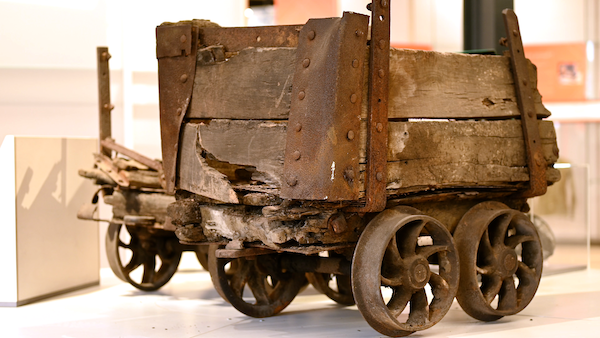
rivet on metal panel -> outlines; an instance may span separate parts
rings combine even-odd
[[[529,117],[533,117],[534,115],[532,110],[528,110],[527,113]]]
[[[297,150],[293,152],[293,157],[295,160],[299,160],[301,158],[301,154],[300,151]]]
[[[105,104],[103,105],[104,109],[111,110],[112,110],[116,107],[114,105],[110,104]]]
[[[389,5],[388,4],[387,0],[381,0],[380,2],[382,7],[385,8]]]
[[[527,86],[528,83],[527,80],[523,79],[525,80],[522,80],[523,85],[526,86]]]
[[[178,149],[178,143],[175,143],[174,145],[174,149]]]
[[[377,132],[381,133],[383,130],[383,125],[382,123],[378,123],[377,122],[376,127]]]
[[[308,68],[310,64],[310,59],[306,58],[307,59],[304,59],[302,64],[304,68]]]
[[[378,74],[380,78],[383,78],[385,75],[385,71],[383,69],[379,69]]]
[[[177,114],[179,117],[182,113],[182,110],[183,109],[179,108],[177,110]]]
[[[348,130],[347,136],[348,140],[353,140],[355,136],[353,131],[351,129],[349,132]]]
[[[185,43],[187,41],[187,37],[184,33],[184,35],[181,35],[180,40],[181,43]]]
[[[104,52],[100,55],[102,55],[102,59],[105,61],[108,61],[111,57],[111,56],[108,52]]]
[[[380,182],[383,180],[383,173],[381,172],[377,172],[376,177],[377,181],[381,181]]]
[[[350,96],[350,99],[351,103],[356,103],[358,99],[358,95],[354,93]]]
[[[360,64],[360,62],[356,59],[354,59],[352,63],[352,65],[354,68],[358,68]]]
[[[188,76],[187,74],[183,74],[182,76],[181,74],[180,81],[183,83],[187,82]]]
[[[381,49],[385,49],[386,45],[386,41],[382,39],[379,42],[379,48]]]
[[[302,125],[299,123],[297,123],[295,127],[295,129],[298,133],[299,132],[302,130]]]
[[[305,97],[305,93],[304,91],[300,91],[298,94],[298,98],[299,100],[303,100]]]
[[[287,182],[288,185],[292,187],[297,185],[297,181],[298,182],[296,177],[292,176],[293,177],[288,177]]]
[[[513,30],[512,32],[513,36],[517,37],[518,35],[518,34],[517,30]]]
[[[360,38],[361,37],[365,34],[364,33],[362,30],[356,30],[355,33],[356,37]]]
[[[308,38],[309,40],[313,40],[316,36],[316,32],[313,30],[314,31],[310,31],[308,34]]]

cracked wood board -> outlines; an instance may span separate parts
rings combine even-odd
[[[433,121],[389,122],[388,174],[388,194],[393,194],[440,188],[487,186],[514,187],[514,182],[525,182],[529,181],[520,120],[499,120],[495,121],[457,121],[447,122]],[[221,201],[233,203],[233,190],[242,186],[244,190],[267,191],[277,194],[283,178],[283,161],[287,125],[285,121],[212,120],[201,123],[189,123],[184,126],[184,140],[182,144],[182,156],[190,155],[183,160],[179,176],[179,188]],[[557,160],[556,136],[552,122],[540,120],[539,124],[546,164],[550,165]],[[555,170],[548,170],[548,182],[556,182],[559,177]],[[361,163],[365,164],[364,143],[361,147]],[[208,179],[201,175],[209,176],[211,184],[198,185]],[[364,167],[361,171],[361,181],[364,174]]]
[[[461,119],[480,118],[507,118],[520,117],[514,87],[509,58],[504,56],[474,55],[413,50],[390,49],[389,118],[457,118]],[[287,47],[273,48],[247,48],[223,61],[208,63],[198,61],[192,98],[188,118],[265,119],[287,119],[289,115],[293,77],[296,60],[296,49]],[[537,89],[537,75],[535,66],[530,64],[531,79],[533,79],[534,97],[538,117],[546,117],[550,115],[541,102],[541,97]],[[362,101],[362,119],[366,118],[367,100]],[[368,76],[364,76],[363,97],[367,97],[367,82]],[[366,64],[364,72],[369,71]]]

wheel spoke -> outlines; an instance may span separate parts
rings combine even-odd
[[[498,310],[509,310],[517,308],[518,304],[517,297],[517,291],[515,287],[514,281],[512,275],[503,281],[501,289],[499,295]]]
[[[450,247],[447,245],[427,245],[429,246],[418,247],[416,251],[417,255],[419,255],[426,259],[430,257],[432,255],[439,252],[442,252],[450,250]]]
[[[403,258],[407,258],[415,255],[418,238],[426,222],[420,219],[419,221],[414,221],[405,225],[397,234],[396,237],[401,235],[402,241],[400,247],[400,254]]]
[[[504,241],[506,237],[509,226],[512,220],[512,216],[509,212],[495,219],[496,224],[497,226],[492,229],[491,243],[493,247],[496,247],[504,245]]]
[[[516,274],[519,280],[519,285],[521,290],[521,286],[526,287],[532,286],[537,286],[537,276],[535,271],[522,262],[519,262],[519,265]]]
[[[481,241],[480,240],[479,252],[482,256],[489,257],[490,257],[494,256],[494,252],[490,238],[489,231],[490,230],[486,229],[483,234]]]
[[[402,265],[402,258],[400,254],[397,241],[396,236],[393,236],[388,245],[385,252],[382,265],[391,270],[397,271],[397,270],[401,269]]]
[[[144,268],[142,280],[142,283],[152,283],[154,280],[155,275],[156,271],[155,272],[156,263],[155,256],[153,255],[147,255],[146,259],[143,265]]]
[[[270,304],[270,300],[268,292],[266,286],[267,282],[266,281],[266,275],[261,273],[254,267],[250,272],[248,281],[248,285],[254,296],[256,300],[256,305],[265,305]]]
[[[535,241],[535,240],[534,236],[526,235],[516,235],[509,237],[506,241],[506,246],[513,249],[518,245],[522,243],[531,241]]]
[[[427,296],[424,289],[421,289],[413,294],[410,300],[410,313],[408,318],[407,323],[411,325],[420,326],[425,325],[429,317]]]
[[[134,270],[138,268],[143,263],[141,254],[139,254],[134,251],[133,250],[133,255],[129,263],[124,267],[122,269],[125,274],[128,275]]]
[[[502,280],[498,275],[487,276],[489,277],[484,280],[481,290],[485,299],[488,304],[492,302],[498,293],[499,293],[502,286]]]
[[[234,270],[232,274],[228,276],[230,286],[235,295],[242,299],[243,295],[243,291],[248,279],[248,275],[250,270],[250,262],[244,261],[243,263],[240,258],[234,262],[236,262],[235,267],[233,267],[234,263],[233,260],[230,264],[231,268],[228,270]],[[224,264],[222,269],[224,269],[226,264]]]
[[[409,291],[402,287],[392,287],[393,293],[391,300],[386,304],[389,310],[393,317],[398,318],[404,310],[406,306],[411,299],[413,293]]]
[[[479,267],[481,266],[476,266],[476,270],[478,274],[487,275],[492,275],[496,270],[495,266],[487,265],[486,266]]]
[[[430,276],[429,282],[431,286],[433,295],[435,299],[444,299],[449,297],[450,287],[447,281],[437,273],[431,273]]]

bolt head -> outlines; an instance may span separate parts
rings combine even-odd
[[[302,129],[302,125],[299,123],[298,122],[295,126],[295,128],[296,132],[300,132]]]
[[[383,130],[383,125],[382,123],[378,123],[377,122],[376,127],[377,132],[381,133]]]
[[[386,45],[386,41],[382,39],[379,42],[379,48],[381,49],[385,49]]]
[[[517,37],[518,35],[518,34],[517,30],[513,30],[512,32],[513,36]]]
[[[377,172],[376,175],[377,182],[378,181],[380,182],[383,181],[383,174],[382,172]]]
[[[292,176],[293,177],[288,177],[287,182],[288,185],[292,187],[297,185],[298,182],[296,177]]]
[[[299,160],[301,158],[301,154],[300,151],[297,150],[293,152],[292,155],[295,161],[296,159],[296,161]]]
[[[309,40],[313,40],[316,36],[316,32],[313,30],[312,30],[308,32],[308,38]]]
[[[177,110],[177,114],[179,117],[182,113],[182,108],[178,108]]]
[[[300,91],[298,94],[298,98],[299,100],[303,100],[304,99],[306,94],[305,93],[304,91]]]
[[[378,75],[381,79],[382,78],[385,76],[385,71],[383,69],[379,69],[378,71]]]
[[[302,63],[302,65],[304,68],[308,68],[310,64],[310,60],[309,58],[305,58]]]
[[[355,93],[353,93],[350,97],[351,104],[352,103],[356,103],[358,99],[358,95]]]
[[[354,68],[358,68],[360,64],[359,60],[358,59],[354,59],[352,63],[352,65]]]
[[[380,3],[382,8],[387,8],[388,4],[388,1],[386,0],[381,0]]]
[[[180,38],[180,42],[183,43],[185,43],[187,41],[187,37],[186,35],[182,35]]]
[[[188,78],[188,75],[187,74],[183,74],[182,76],[181,74],[180,81],[183,83],[187,82]]]
[[[360,37],[359,38],[363,36],[364,34],[365,33],[361,30],[356,30],[355,33],[356,37]]]
[[[349,132],[348,130],[347,136],[348,140],[353,140],[355,136],[354,132],[351,129]]]

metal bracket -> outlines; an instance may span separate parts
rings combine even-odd
[[[108,61],[111,57],[108,51],[108,47],[97,47],[97,74],[98,80],[99,114],[99,138],[100,142],[111,137],[111,112],[114,107],[111,103],[110,92],[110,80],[109,63]],[[111,157],[111,150],[101,145],[100,146],[100,153],[109,157]]]
[[[521,120],[530,179],[530,187],[526,191],[522,193],[522,197],[531,197],[543,195],[547,190],[546,167],[546,162],[543,155],[536,110],[533,98],[532,82],[529,75],[529,71],[528,62],[524,54],[523,46],[517,18],[513,10],[505,9],[503,15],[506,30],[508,46],[510,53],[510,57],[518,105],[521,115]]]
[[[163,167],[165,176],[166,190],[167,194],[173,194],[175,189],[178,153],[181,126],[191,99],[196,67],[196,54],[198,46],[198,28],[190,24],[170,24],[156,27],[159,86],[159,97]]]
[[[387,180],[388,121],[388,100],[390,33],[390,0],[372,1],[369,8],[372,12],[369,70],[369,81],[368,94],[369,98],[367,128],[366,159],[365,186],[365,198],[366,202],[364,207],[350,208],[350,211],[361,212],[377,212],[385,209],[387,200],[386,190]]]
[[[121,172],[114,164],[110,157],[102,154],[94,154],[95,158],[95,163],[98,168],[106,173],[111,178],[120,186],[125,187],[129,187],[129,180],[126,175]]]
[[[368,25],[368,16],[352,13],[344,13],[343,18],[313,19],[309,20],[300,32],[297,50],[297,61],[293,84],[291,108],[288,126],[284,164],[285,182],[282,183],[281,196],[288,199],[338,201],[357,200],[359,193],[359,137],[363,79],[363,71]]]

